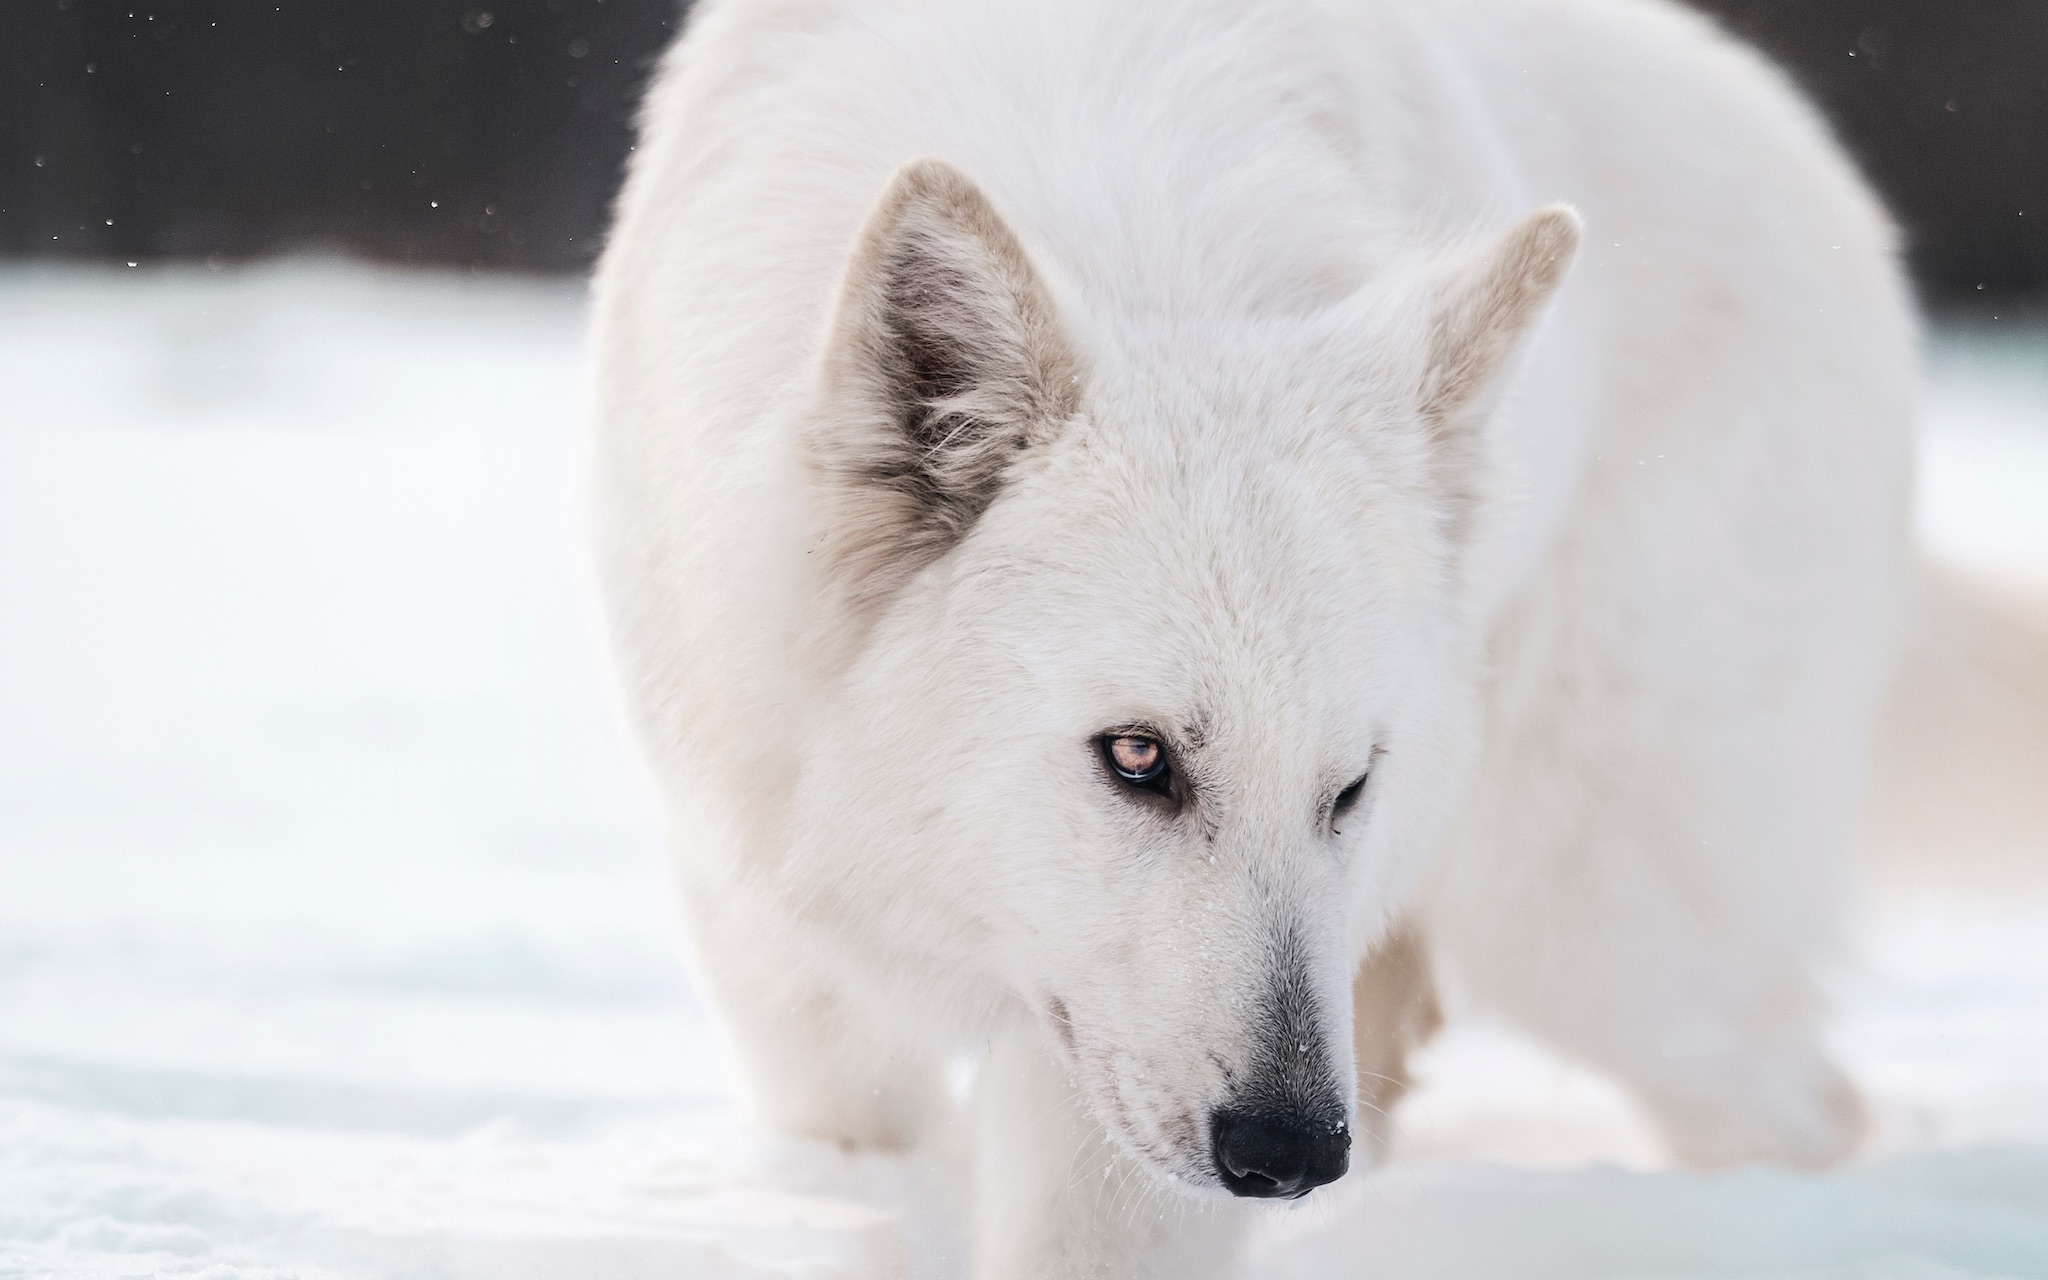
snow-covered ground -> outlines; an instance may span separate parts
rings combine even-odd
[[[675,1278],[961,1276],[961,1250],[941,1178],[885,1159],[857,1161],[748,1134],[731,1113],[714,1030],[687,989],[651,802],[612,704],[576,543],[583,308],[579,285],[393,275],[325,262],[236,272],[5,269],[0,288],[0,1276]],[[1870,911],[1862,967],[1845,980],[1840,1042],[1879,1115],[1872,1155],[1826,1177],[1757,1169],[1710,1178],[1659,1171],[1656,1148],[1612,1089],[1483,1020],[1457,1019],[1425,1059],[1394,1164],[1277,1214],[1260,1273],[1295,1277],[1874,1278],[2048,1277],[2048,900],[1885,902]],[[1975,561],[2048,572],[2048,333],[1992,326],[1938,338],[1924,489],[1929,540]]]

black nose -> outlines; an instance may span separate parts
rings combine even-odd
[[[1233,1195],[1263,1198],[1297,1198],[1344,1175],[1348,1167],[1349,1131],[1344,1123],[1318,1121],[1293,1111],[1246,1111],[1222,1109],[1212,1119],[1213,1157],[1222,1183]]]

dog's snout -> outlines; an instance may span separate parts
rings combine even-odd
[[[1315,1119],[1296,1111],[1245,1111],[1226,1108],[1216,1112],[1212,1121],[1213,1158],[1220,1180],[1234,1195],[1259,1198],[1297,1198],[1342,1176],[1347,1171],[1350,1134],[1346,1124]]]

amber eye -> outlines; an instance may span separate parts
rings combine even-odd
[[[1172,777],[1167,752],[1159,739],[1137,734],[1111,734],[1099,739],[1105,762],[1118,781],[1133,788],[1165,794]]]

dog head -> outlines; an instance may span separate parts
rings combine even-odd
[[[1575,214],[1546,207],[1491,242],[1431,259],[1345,302],[1280,314],[1109,318],[1082,287],[1056,288],[985,196],[946,164],[918,160],[899,172],[867,222],[847,269],[804,445],[817,509],[821,663],[838,693],[801,780],[809,829],[805,892],[936,989],[953,979],[1035,1012],[1102,1125],[1153,1170],[1188,1187],[1294,1196],[1343,1173],[1353,1115],[1350,975],[1404,899],[1443,821],[1470,744],[1474,641],[1458,586],[1462,533],[1479,498],[1485,391],[1560,280],[1578,239]]]

